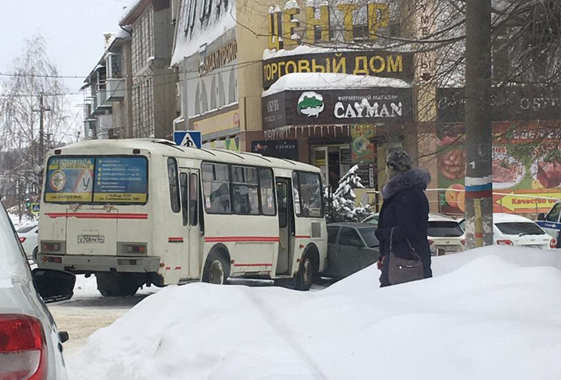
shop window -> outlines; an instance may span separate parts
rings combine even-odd
[[[219,108],[224,106],[226,102],[226,98],[224,82],[221,74],[219,74],[218,77],[218,106]]]
[[[246,215],[255,215],[259,214],[259,203],[257,169],[250,167],[246,167],[232,166],[232,184],[234,212],[237,214]]]
[[[203,114],[207,112],[209,110],[208,97],[207,90],[204,82],[201,82],[202,86],[201,98],[202,108],[202,112]]]
[[[217,164],[205,163],[202,165],[203,177],[203,185],[205,209],[209,213],[222,214],[231,213],[230,178],[228,166],[225,164]]]
[[[210,109],[213,110],[217,109],[217,90],[218,92],[216,80],[216,75],[213,75],[213,77],[211,85],[210,106]]]
[[[273,175],[271,169],[259,169],[259,179],[261,198],[261,207],[263,215],[276,215],[275,204],[275,200],[273,182]]]
[[[299,172],[293,174],[293,179],[295,191],[295,198],[296,212],[298,216],[307,217],[323,217],[322,190],[320,175],[316,173],[311,173]],[[299,200],[299,204],[297,203],[297,199]]]
[[[233,68],[230,71],[229,77],[228,92],[228,100],[229,104],[235,103],[236,101],[236,88],[235,71],[235,67],[231,67]]]
[[[171,208],[174,213],[179,213],[181,209],[180,202],[179,186],[178,181],[178,176],[177,161],[173,158],[169,157],[167,161],[168,172],[169,188],[170,192]]]

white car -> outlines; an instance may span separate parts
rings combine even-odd
[[[551,249],[556,248],[557,244],[556,239],[549,235],[540,226],[530,219],[517,215],[501,213],[494,213],[493,216],[494,229],[493,227],[494,237],[494,244],[525,247],[532,248]],[[465,228],[465,221],[461,221],[462,228]]]
[[[17,231],[19,238],[28,259],[36,262],[36,260],[38,249],[38,222],[32,222],[20,227]]]
[[[460,252],[465,250],[465,234],[459,223],[455,220],[446,216],[436,213],[429,213],[428,229],[427,233],[431,251],[433,255],[441,255]],[[377,213],[371,215],[363,220],[362,223],[369,223],[377,226],[378,222],[379,214]]]
[[[74,275],[64,272],[56,272],[42,269],[31,272],[29,264],[19,243],[17,234],[3,207],[0,206],[0,243],[2,247],[0,251],[0,379],[17,379],[66,380],[67,376],[62,354],[62,343],[68,339],[68,333],[59,333],[52,317],[35,287],[40,290],[43,297],[64,299],[70,297],[75,281]]]

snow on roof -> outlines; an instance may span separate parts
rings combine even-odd
[[[340,46],[321,46],[299,45],[293,49],[288,50],[284,49],[277,50],[275,49],[265,49],[263,55],[263,60],[266,60],[275,58],[299,55],[318,54],[334,53],[357,52],[365,52],[379,49],[383,51],[384,47],[379,40],[372,42],[370,42],[362,47],[358,48],[352,48]],[[408,47],[406,45],[392,49],[392,52],[401,53],[411,52],[412,50]]]
[[[551,380],[561,373],[561,325],[560,316],[561,262],[556,251],[494,246],[486,248],[433,258],[433,278],[379,289],[377,268],[373,265],[322,290],[311,292],[297,292],[280,287],[227,285],[223,286],[201,283],[167,287],[144,299],[111,325],[96,332],[88,339],[84,348],[67,357],[69,377],[76,380],[129,379],[203,380],[292,379],[393,379],[414,380],[425,377],[435,379],[514,379]]]
[[[220,9],[220,13],[217,13],[219,8],[213,7],[210,15],[208,25],[202,27],[200,22],[195,22],[192,30],[187,36],[185,32],[187,28],[187,12],[184,11],[184,5],[177,24],[175,44],[171,64],[172,67],[180,63],[186,58],[198,52],[202,45],[208,45],[236,26],[236,9],[235,5],[236,1],[229,1],[226,9]],[[202,6],[196,8],[200,11]]]
[[[400,79],[376,77],[372,76],[361,76],[348,74],[334,73],[292,73],[284,76],[279,79],[267,90],[263,92],[262,96],[265,97],[279,92],[291,90],[297,91],[302,90],[332,90],[345,89],[368,88],[378,87],[407,88],[412,87],[408,83]]]

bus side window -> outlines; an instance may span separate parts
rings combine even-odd
[[[255,215],[259,214],[259,203],[258,186],[257,169],[252,167],[246,167],[232,166],[232,187],[234,211],[236,214],[249,215]]]
[[[272,169],[259,168],[259,177],[261,197],[261,208],[263,214],[271,216],[276,214],[273,182],[273,178]]]
[[[181,198],[182,212],[183,221],[183,225],[186,226],[188,225],[188,192],[187,181],[188,177],[186,173],[180,173]]]
[[[198,222],[198,201],[199,197],[198,190],[199,189],[198,176],[197,174],[190,174],[189,189],[189,220],[191,226],[197,226]]]
[[[173,158],[169,157],[167,161],[168,171],[168,175],[170,194],[171,206],[173,213],[179,213],[181,208],[180,201],[179,187],[178,180],[178,176],[177,161]]]
[[[219,164],[203,163],[202,167],[203,177],[204,200],[206,212],[213,214],[231,214],[230,178],[228,164]]]

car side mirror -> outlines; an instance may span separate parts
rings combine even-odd
[[[540,213],[537,218],[537,220],[542,221],[546,220],[545,219],[545,215],[544,213]]]
[[[73,291],[77,277],[72,273],[50,269],[38,268],[32,271],[33,283],[35,288],[45,303],[65,300],[70,299],[73,295]]]

